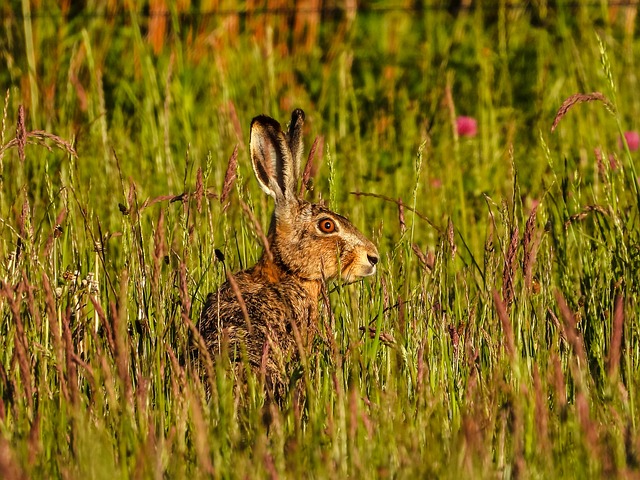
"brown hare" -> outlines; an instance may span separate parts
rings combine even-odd
[[[247,359],[254,371],[264,373],[268,390],[280,396],[285,390],[292,362],[299,358],[299,348],[309,348],[317,330],[319,295],[324,281],[339,276],[349,282],[375,273],[378,256],[377,248],[344,217],[329,210],[322,205],[310,203],[299,197],[300,166],[303,149],[302,128],[305,113],[299,109],[293,112],[287,133],[283,132],[279,123],[268,116],[257,116],[251,121],[250,138],[250,151],[253,170],[262,190],[274,199],[275,205],[264,251],[258,262],[247,270],[234,274],[214,293],[209,294],[200,317],[199,330],[214,359],[224,348],[233,362]]]

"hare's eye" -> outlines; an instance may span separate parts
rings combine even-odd
[[[321,219],[318,225],[320,229],[323,233],[332,233],[335,231],[336,227],[335,223],[332,219],[328,218]]]

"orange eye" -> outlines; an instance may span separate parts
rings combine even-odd
[[[325,218],[321,220],[320,221],[318,225],[320,229],[323,233],[331,233],[335,232],[336,228],[335,222],[331,219],[329,218]]]

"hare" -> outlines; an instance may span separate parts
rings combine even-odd
[[[347,282],[375,274],[379,257],[376,246],[344,217],[320,205],[307,202],[297,195],[303,149],[302,128],[305,113],[297,108],[292,114],[288,132],[283,132],[279,122],[262,114],[252,119],[250,133],[250,152],[253,169],[261,189],[276,201],[263,254],[253,267],[230,276],[216,293],[209,293],[197,327],[214,359],[224,348],[232,361],[248,361],[254,371],[264,373],[267,386],[271,391],[283,392],[286,388],[287,373],[302,349],[309,348],[317,330],[319,294],[325,281],[340,276]]]

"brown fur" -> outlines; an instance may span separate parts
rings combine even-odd
[[[378,256],[376,247],[345,218],[318,204],[312,204],[296,196],[300,161],[303,148],[301,131],[304,115],[300,109],[293,112],[290,129],[285,135],[276,120],[263,116],[256,117],[251,124],[251,154],[254,171],[262,189],[276,201],[268,237],[269,248],[272,258],[264,253],[256,265],[235,275],[221,286],[217,293],[209,294],[200,318],[199,329],[211,353],[216,357],[226,348],[229,357],[236,361],[246,358],[254,370],[265,372],[267,383],[273,392],[283,393],[292,364],[300,358],[301,350],[308,351],[317,332],[318,301],[323,281],[340,276],[348,282],[375,273]],[[333,222],[336,230],[326,233],[322,228],[326,221]]]

